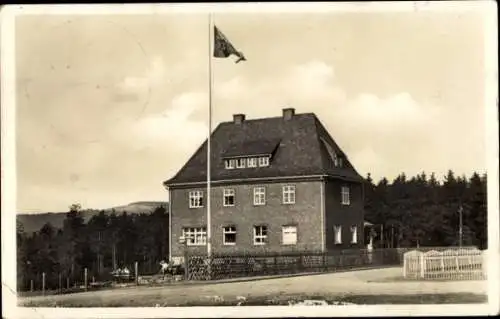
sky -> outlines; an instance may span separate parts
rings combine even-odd
[[[392,179],[402,172],[409,176],[434,172],[439,179],[451,168],[458,175],[486,171],[485,116],[485,52],[483,16],[477,12],[444,12],[418,11],[402,12],[357,12],[291,13],[218,13],[213,16],[215,23],[237,49],[245,54],[247,61],[235,64],[233,58],[212,60],[213,128],[222,121],[231,121],[234,113],[245,113],[248,119],[282,115],[282,108],[293,107],[297,113],[314,112],[362,176],[370,174],[376,181],[383,177]],[[78,202],[85,208],[106,208],[136,201],[167,200],[167,193],[161,183],[175,174],[207,137],[209,94],[209,39],[207,14],[198,13],[158,13],[139,15],[25,15],[17,17],[15,26],[17,212],[67,211],[72,203]]]

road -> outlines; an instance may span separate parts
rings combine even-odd
[[[19,306],[72,306],[89,307],[98,306],[102,307],[123,306],[166,306],[195,305],[206,303],[210,300],[217,301],[224,301],[241,299],[270,298],[281,296],[303,295],[312,296],[374,295],[429,294],[463,293],[486,294],[486,281],[413,281],[391,280],[397,276],[401,277],[401,268],[376,269],[292,277],[240,282],[233,282],[216,284],[184,285],[153,287],[144,286],[60,295],[28,297],[18,298]]]

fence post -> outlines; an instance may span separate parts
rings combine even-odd
[[[425,276],[425,263],[424,254],[421,253],[420,256],[420,262],[421,278],[424,278]]]
[[[444,274],[445,269],[444,268],[444,254],[441,254],[441,269]]]
[[[187,249],[185,249],[184,256],[184,265],[185,279],[186,281],[189,280],[189,258],[188,254]]]
[[[403,278],[406,278],[407,276],[407,268],[406,270],[407,266],[407,259],[404,255],[403,260]]]
[[[30,281],[30,291],[33,292],[34,290],[34,282],[32,278]]]
[[[69,277],[66,277],[66,287],[68,291],[70,287],[70,282]]]
[[[279,274],[278,264],[277,260],[277,256],[274,256],[274,272],[275,274]]]
[[[59,275],[59,279],[58,277],[59,281],[59,291],[61,294],[62,290],[62,276],[60,272]]]
[[[87,291],[88,281],[88,272],[87,268],[84,268],[84,287],[85,291]]]
[[[136,260],[135,265],[135,282],[137,286],[139,284],[138,273],[139,273],[138,270],[138,263]]]
[[[46,281],[46,275],[44,271],[42,274],[42,294],[45,295],[45,289],[46,285],[45,287]]]

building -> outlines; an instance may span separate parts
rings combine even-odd
[[[251,120],[247,120],[243,114],[235,114],[232,121],[219,124],[211,136],[211,206],[212,252],[216,254],[245,252],[249,253],[287,251],[328,251],[338,249],[361,248],[364,240],[363,179],[357,172],[316,116],[312,113],[296,114],[294,108],[283,109],[282,116]],[[206,204],[207,144],[206,140],[174,177],[163,183],[169,192],[171,219],[171,258],[183,257],[184,245],[178,242],[181,235],[188,237],[187,246],[192,254],[206,254],[207,209]]]

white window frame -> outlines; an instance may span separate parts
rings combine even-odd
[[[338,245],[342,244],[342,226],[340,225],[335,225],[333,230],[334,232],[334,242],[337,246]]]
[[[261,206],[266,204],[266,191],[265,187],[261,186],[257,186],[259,187],[254,187],[253,192],[253,202],[254,206]]]
[[[268,227],[265,225],[257,225],[253,227],[253,239],[254,245],[266,245],[268,237]],[[263,234],[264,232],[265,229],[265,234]]]
[[[186,240],[187,246],[202,246],[206,245],[207,239],[207,232],[206,227],[183,227],[182,230],[182,235],[185,239]]]
[[[342,205],[350,205],[350,190],[348,186],[342,186],[341,189],[341,201]]]
[[[294,185],[284,185],[282,189],[282,203],[285,204],[295,204],[296,198],[296,189]]]
[[[351,244],[357,244],[358,242],[358,235],[357,231],[358,229],[357,225],[352,225],[350,231],[351,229]]]
[[[236,227],[234,226],[224,226],[223,229],[223,245],[236,245],[236,238],[237,234]],[[233,242],[227,242],[226,239],[226,235],[228,235],[229,234],[234,234],[235,236],[235,241]]]
[[[246,159],[244,158],[239,158],[237,159],[236,160],[236,168],[241,169],[241,168],[245,168],[246,166]]]
[[[258,162],[259,167],[265,167],[269,166],[269,157],[267,156],[263,157],[259,157]]]
[[[285,225],[287,226],[282,226],[282,244],[285,245],[296,245],[297,243],[297,227],[293,225]],[[287,237],[292,236],[293,239],[291,240]]]
[[[235,167],[235,163],[234,159],[229,159],[225,160],[225,168],[228,169],[234,169]]]
[[[257,167],[257,158],[253,157],[247,159],[247,166],[248,168]]]
[[[227,188],[223,189],[223,206],[226,207],[230,207],[235,206],[235,190],[230,188]],[[231,204],[226,203],[226,198],[229,198],[231,195],[233,198],[233,203]]]
[[[203,207],[203,191],[190,191],[189,194],[189,208],[199,208]]]

